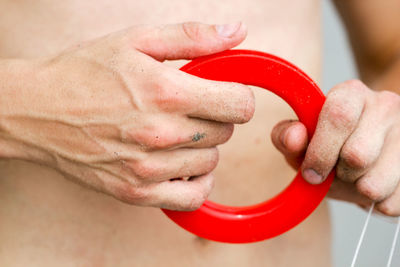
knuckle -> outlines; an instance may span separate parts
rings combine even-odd
[[[174,135],[174,129],[170,127],[162,126],[160,122],[158,125],[155,125],[144,127],[138,131],[131,132],[129,135],[132,141],[139,144],[145,150],[159,150],[163,149],[168,148],[178,143],[179,143],[179,134]]]
[[[156,81],[152,85],[153,89],[153,93],[152,102],[159,108],[164,110],[168,110],[178,105],[183,104],[184,99],[179,85],[176,81],[177,80],[176,75],[169,71],[159,71],[157,75]]]
[[[398,210],[394,204],[389,201],[385,201],[377,205],[377,210],[387,216],[396,217],[394,216],[399,216],[400,214],[399,210]]]
[[[138,160],[129,164],[130,167],[133,173],[137,178],[145,180],[148,179],[152,178],[157,172],[157,168],[153,165],[155,164],[149,164],[148,160]]]
[[[145,189],[137,187],[131,184],[127,183],[123,183],[123,184],[119,186],[116,190],[115,195],[118,199],[126,203],[136,205],[144,205],[148,199],[148,193]]]
[[[168,148],[172,146],[176,143],[174,139],[169,136],[165,135],[162,135],[162,132],[159,132],[152,135],[149,135],[149,136],[144,144],[148,149],[155,150],[159,150]]]
[[[383,188],[379,187],[374,183],[372,183],[370,179],[367,179],[363,178],[365,179],[361,179],[356,183],[356,187],[359,193],[374,201],[378,201],[382,200],[385,196],[385,192],[384,192]]]
[[[355,95],[359,96],[360,94],[364,95],[370,91],[366,85],[362,82],[359,80],[355,79],[351,79],[341,83],[335,86],[329,91],[328,96],[342,96],[344,97],[349,94]]]
[[[324,109],[324,113],[326,118],[335,128],[352,127],[354,126],[357,120],[358,116],[355,112],[351,110],[351,108],[338,97],[334,97],[334,98],[327,99],[326,104]]]
[[[196,41],[200,40],[202,37],[201,25],[199,23],[193,22],[186,22],[181,24],[181,29],[184,35],[185,36],[189,39],[195,41]]]
[[[361,92],[363,92],[368,89],[366,85],[364,83],[357,79],[350,79],[352,80],[348,80],[340,84],[339,86],[346,89],[347,90],[353,90],[358,93]]]
[[[328,94],[327,99],[324,105],[323,109],[323,113],[325,117],[334,127],[341,128],[345,127],[350,128],[354,127],[361,113],[363,102],[364,97],[360,97],[360,95],[365,95],[369,93],[369,89],[359,80],[351,80],[340,84],[332,88]],[[355,98],[357,101],[353,101]]]
[[[340,156],[340,157],[346,165],[352,168],[357,169],[362,169],[367,167],[371,164],[371,160],[368,154],[363,151],[363,146],[359,144],[345,144],[341,151]]]

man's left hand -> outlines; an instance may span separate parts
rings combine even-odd
[[[336,176],[329,193],[332,198],[353,202],[363,207],[367,207],[372,202],[376,202],[376,209],[387,216],[400,216],[400,189],[399,185],[400,175],[400,95],[387,91],[373,91],[361,82],[357,80],[351,80],[340,84],[331,89],[321,111],[315,133],[309,143],[305,126],[297,121],[282,121],[275,126],[271,135],[272,140],[277,149],[282,152],[289,164],[296,169],[300,168],[304,178],[310,183],[317,184],[323,182],[332,170],[336,168]]]

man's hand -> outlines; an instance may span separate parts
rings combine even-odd
[[[185,73],[161,63],[166,60],[189,59],[229,49],[237,45],[245,38],[246,28],[240,24],[217,26],[194,23],[155,27],[147,26],[134,27],[76,46],[51,59],[35,61],[33,70],[29,73],[34,79],[9,94],[4,89],[0,111],[0,144],[6,144],[9,150],[14,157],[50,166],[75,181],[110,195],[130,204],[182,210],[192,210],[198,208],[208,196],[213,184],[213,177],[211,173],[218,161],[218,152],[216,146],[227,141],[232,134],[233,124],[247,122],[253,116],[255,103],[252,91],[246,86],[240,84],[205,80]],[[189,176],[189,179],[176,179]]]
[[[308,144],[307,132],[304,125],[297,121],[284,121],[276,125],[271,135],[273,143],[283,154],[291,166],[297,169],[301,167],[302,174],[307,181],[313,184],[320,184],[334,168],[336,169],[336,176],[329,195],[334,198],[353,202],[365,207],[373,201],[377,202],[376,209],[389,216],[400,216],[400,189],[399,185],[400,173],[400,96],[394,93],[386,91],[377,92],[371,90],[359,81],[353,80],[338,85],[330,91],[321,112],[314,136]]]

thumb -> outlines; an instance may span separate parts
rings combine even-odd
[[[228,24],[222,25],[212,25],[193,22],[188,22],[180,24],[168,25],[158,27],[150,26],[145,26],[135,27],[133,30],[135,38],[134,43],[135,48],[152,57],[160,61],[166,60],[185,59],[190,59],[201,56],[215,53],[235,47],[245,39],[247,32],[245,25],[241,23]]]
[[[294,169],[298,169],[300,166],[308,144],[308,139],[307,130],[302,123],[298,121],[289,120],[285,120],[278,123],[273,129],[271,133],[271,138],[272,142],[277,149],[284,155],[287,161]]]

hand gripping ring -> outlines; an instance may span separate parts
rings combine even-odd
[[[243,243],[256,242],[277,236],[291,229],[301,222],[314,211],[327,193],[334,178],[333,171],[321,185],[311,185],[304,180],[299,171],[290,185],[279,194],[271,199],[256,205],[235,207],[218,204],[207,200],[199,209],[189,212],[162,210],[168,217],[180,226],[198,236],[211,240],[230,243]],[[275,56],[257,51],[243,50],[230,50],[219,53],[195,59],[181,68],[181,70],[202,78],[220,81],[236,82],[256,86],[267,89],[284,99],[293,109],[302,123],[306,126],[309,137],[313,135],[321,108],[325,100],[324,95],[315,83],[302,71],[290,63]]]

